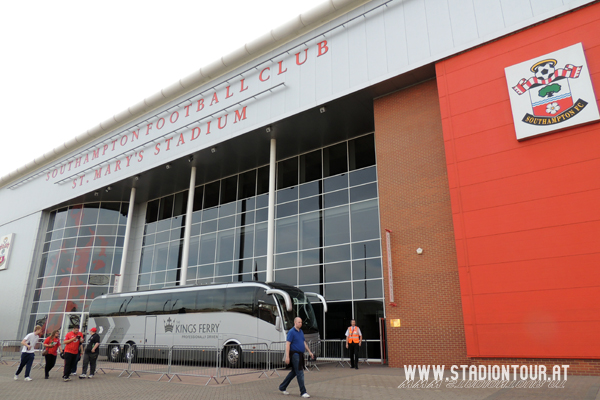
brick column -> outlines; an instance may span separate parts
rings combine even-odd
[[[389,366],[402,367],[406,364],[467,364],[466,348],[452,216],[438,93],[435,79],[374,100],[375,136],[377,157],[386,305],[388,352]],[[385,242],[385,229],[392,230],[391,239],[395,307],[389,305],[387,258]],[[401,327],[390,328],[389,319],[401,319]],[[423,255],[417,255],[417,248],[423,248]]]

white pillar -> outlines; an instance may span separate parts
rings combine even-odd
[[[267,261],[266,282],[269,283],[274,281],[274,236],[275,204],[275,196],[276,184],[275,180],[276,176],[276,139],[271,139],[270,154],[269,186],[268,220],[267,256]]]
[[[136,188],[132,187],[131,191],[130,196],[126,228],[123,247],[122,252],[122,256],[120,268],[120,275],[117,287],[117,292],[121,293],[123,290],[124,279],[126,270],[126,263],[131,231],[131,227],[133,218],[134,202],[135,202]]]
[[[192,167],[190,181],[186,214],[186,218],[184,232],[184,238],[180,271],[180,280],[179,285],[183,286],[187,284],[187,275],[189,255],[190,240],[193,208],[195,189],[196,171],[196,167]]]

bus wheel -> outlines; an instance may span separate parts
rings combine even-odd
[[[126,357],[132,362],[136,362],[138,354],[137,353],[137,349],[135,343],[131,342],[127,342],[128,346]]]
[[[224,348],[224,366],[227,368],[241,368],[242,364],[242,351],[240,346],[236,345],[226,345]]]
[[[112,362],[117,362],[121,361],[122,357],[122,352],[120,346],[117,344],[112,344],[114,345],[109,345],[108,350],[108,360]]]

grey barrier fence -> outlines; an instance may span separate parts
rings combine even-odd
[[[96,363],[96,373],[100,372],[105,373],[106,370],[116,371],[120,371],[119,376],[129,372],[129,362],[130,358],[126,356],[129,351],[129,344],[120,345],[116,344],[101,344],[98,349],[98,357]]]
[[[359,364],[363,364],[370,365],[370,362],[381,362],[381,359],[377,358],[369,358],[369,351],[371,351],[371,357],[376,351],[380,345],[380,340],[369,340],[363,339],[361,345],[359,348]],[[345,347],[345,341],[342,341],[343,355],[344,353],[343,364],[350,366],[350,362],[349,351]]]
[[[288,367],[285,363],[286,342],[273,342],[268,345],[264,343],[245,344],[241,345],[233,344],[220,347],[194,346],[172,346],[120,344],[103,344],[99,346],[96,370],[96,374],[111,371],[119,372],[119,376],[130,376],[146,373],[159,375],[159,381],[166,376],[169,382],[175,378],[180,379],[185,376],[207,378],[206,385],[212,381],[221,384],[227,381],[231,384],[230,377],[248,374],[259,373],[258,377],[280,376],[279,371]],[[307,369],[318,369],[319,365],[333,363],[343,367],[349,360],[344,340],[321,340],[308,343],[311,352],[317,356],[317,361],[306,360]],[[0,340],[0,363],[16,365],[20,362],[22,344],[17,340]],[[369,358],[369,348],[379,344],[379,340],[363,340],[359,355],[359,362],[364,363],[375,360]],[[36,366],[43,367],[45,361],[40,351],[35,354],[40,356]],[[58,364],[56,368],[64,368]]]
[[[0,360],[3,364],[7,364],[15,365],[20,363],[22,345],[20,340],[2,340],[2,348],[0,351]]]
[[[176,377],[181,381],[181,376],[202,377],[208,378],[205,385],[208,385],[212,379],[219,384],[218,373],[220,366],[220,352],[216,347],[188,346],[173,346],[171,349],[171,355],[167,377],[170,377],[169,381]]]
[[[269,368],[269,376],[275,375],[280,376],[279,371],[284,370],[288,367],[285,363],[285,359],[286,341],[281,342],[272,342],[269,346],[270,358],[269,356],[270,363]]]
[[[251,344],[229,344],[222,347],[221,354],[221,366],[218,370],[217,376],[222,379],[220,383],[224,383],[225,379],[229,381],[229,377],[250,374],[260,372],[259,377],[264,376],[268,376],[268,372],[270,367],[270,357],[271,353],[266,343],[253,343]]]
[[[165,376],[169,377],[169,369],[172,358],[172,347],[168,346],[154,345],[136,345],[130,344],[125,350],[124,357],[127,362],[127,368],[128,378],[134,374],[140,377],[140,373],[159,374],[159,381]]]
[[[336,366],[343,366],[343,358],[344,342],[340,340],[317,340],[319,341],[310,342],[309,347],[313,353],[313,354],[317,356],[317,361],[307,361],[307,367],[312,369],[313,368],[318,369],[319,365],[336,363]]]

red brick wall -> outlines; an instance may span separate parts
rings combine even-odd
[[[382,238],[385,238],[385,229],[391,229],[391,241],[395,308],[389,305],[386,244],[382,243],[383,251],[389,366],[401,367],[405,364],[463,364],[467,362],[451,207],[437,88],[434,80],[374,100],[374,109]],[[389,319],[401,319],[401,328],[389,327]],[[420,246],[424,251],[421,256],[415,252]]]
[[[600,122],[520,142],[516,140],[504,68],[582,42],[597,98],[600,92],[600,2],[560,17],[438,63],[436,67],[454,223],[468,356],[477,364],[501,359],[522,362],[545,359],[564,359],[564,363],[594,366],[589,373],[598,373],[597,362],[581,360],[600,358],[600,209]]]

